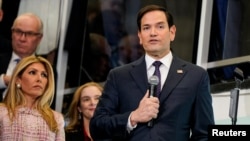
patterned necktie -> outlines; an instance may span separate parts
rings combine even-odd
[[[162,63],[159,61],[155,61],[153,64],[154,67],[155,65],[155,71],[153,75],[154,75],[158,76],[159,80],[159,83],[156,88],[156,95],[158,98],[161,91],[161,76],[159,68]]]
[[[18,58],[13,60],[16,62],[17,65],[20,61],[20,59]]]

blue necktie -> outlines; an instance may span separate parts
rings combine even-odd
[[[18,58],[13,60],[18,64],[20,61],[20,59]]]
[[[156,96],[159,97],[161,90],[161,76],[159,68],[162,63],[159,61],[155,61],[153,64],[154,67],[155,65],[155,70],[154,75],[158,76],[159,80],[159,83],[156,88]]]

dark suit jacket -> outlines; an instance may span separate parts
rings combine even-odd
[[[11,41],[7,39],[1,35],[0,36],[0,53],[6,52],[11,50]]]
[[[98,138],[113,137],[113,140],[148,141],[203,141],[207,140],[208,133],[207,129],[209,124],[214,124],[214,119],[212,105],[212,98],[210,94],[210,88],[208,73],[203,69],[190,63],[184,61],[174,56],[168,75],[160,95],[160,106],[158,116],[155,120],[153,128],[147,127],[147,123],[139,123],[135,129],[132,132],[128,133],[126,129],[128,120],[130,113],[138,107],[140,101],[145,94],[148,88],[148,82],[146,68],[145,58],[144,56],[133,63],[116,68],[110,71],[109,75],[106,82],[101,100],[99,102],[93,118],[92,118],[90,126],[91,134],[94,139]],[[190,131],[192,132],[190,137]]]
[[[66,132],[65,130],[65,137],[66,141],[84,141],[84,135],[82,129],[83,128],[79,128],[79,130],[68,132],[70,131]]]
[[[6,73],[9,63],[9,62],[11,58],[12,52],[3,52],[5,53],[1,52],[0,53],[0,75],[4,73]],[[0,88],[0,103],[2,100],[3,95],[2,97],[2,95],[5,89],[6,88],[2,88],[1,90]]]

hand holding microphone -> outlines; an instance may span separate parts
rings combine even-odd
[[[159,80],[158,76],[154,75],[150,77],[149,80],[150,87],[149,90],[149,95],[150,97],[154,97],[155,95],[155,91],[157,90],[155,90],[157,85],[159,84]],[[148,122],[148,126],[151,127],[153,126],[153,119],[152,119]]]
[[[149,89],[140,102],[140,103],[137,109],[131,113],[130,121],[132,126],[133,126],[138,123],[143,123],[148,122],[148,126],[151,127],[153,126],[153,119],[151,118],[156,118],[159,111],[159,99],[155,97],[155,91],[157,84],[158,86],[159,80],[157,76],[151,76],[149,80]]]

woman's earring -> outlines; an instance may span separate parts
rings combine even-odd
[[[81,112],[79,112],[78,117],[78,119],[81,119]]]
[[[16,86],[18,86],[16,87],[20,89],[21,88],[21,84],[18,83]]]

